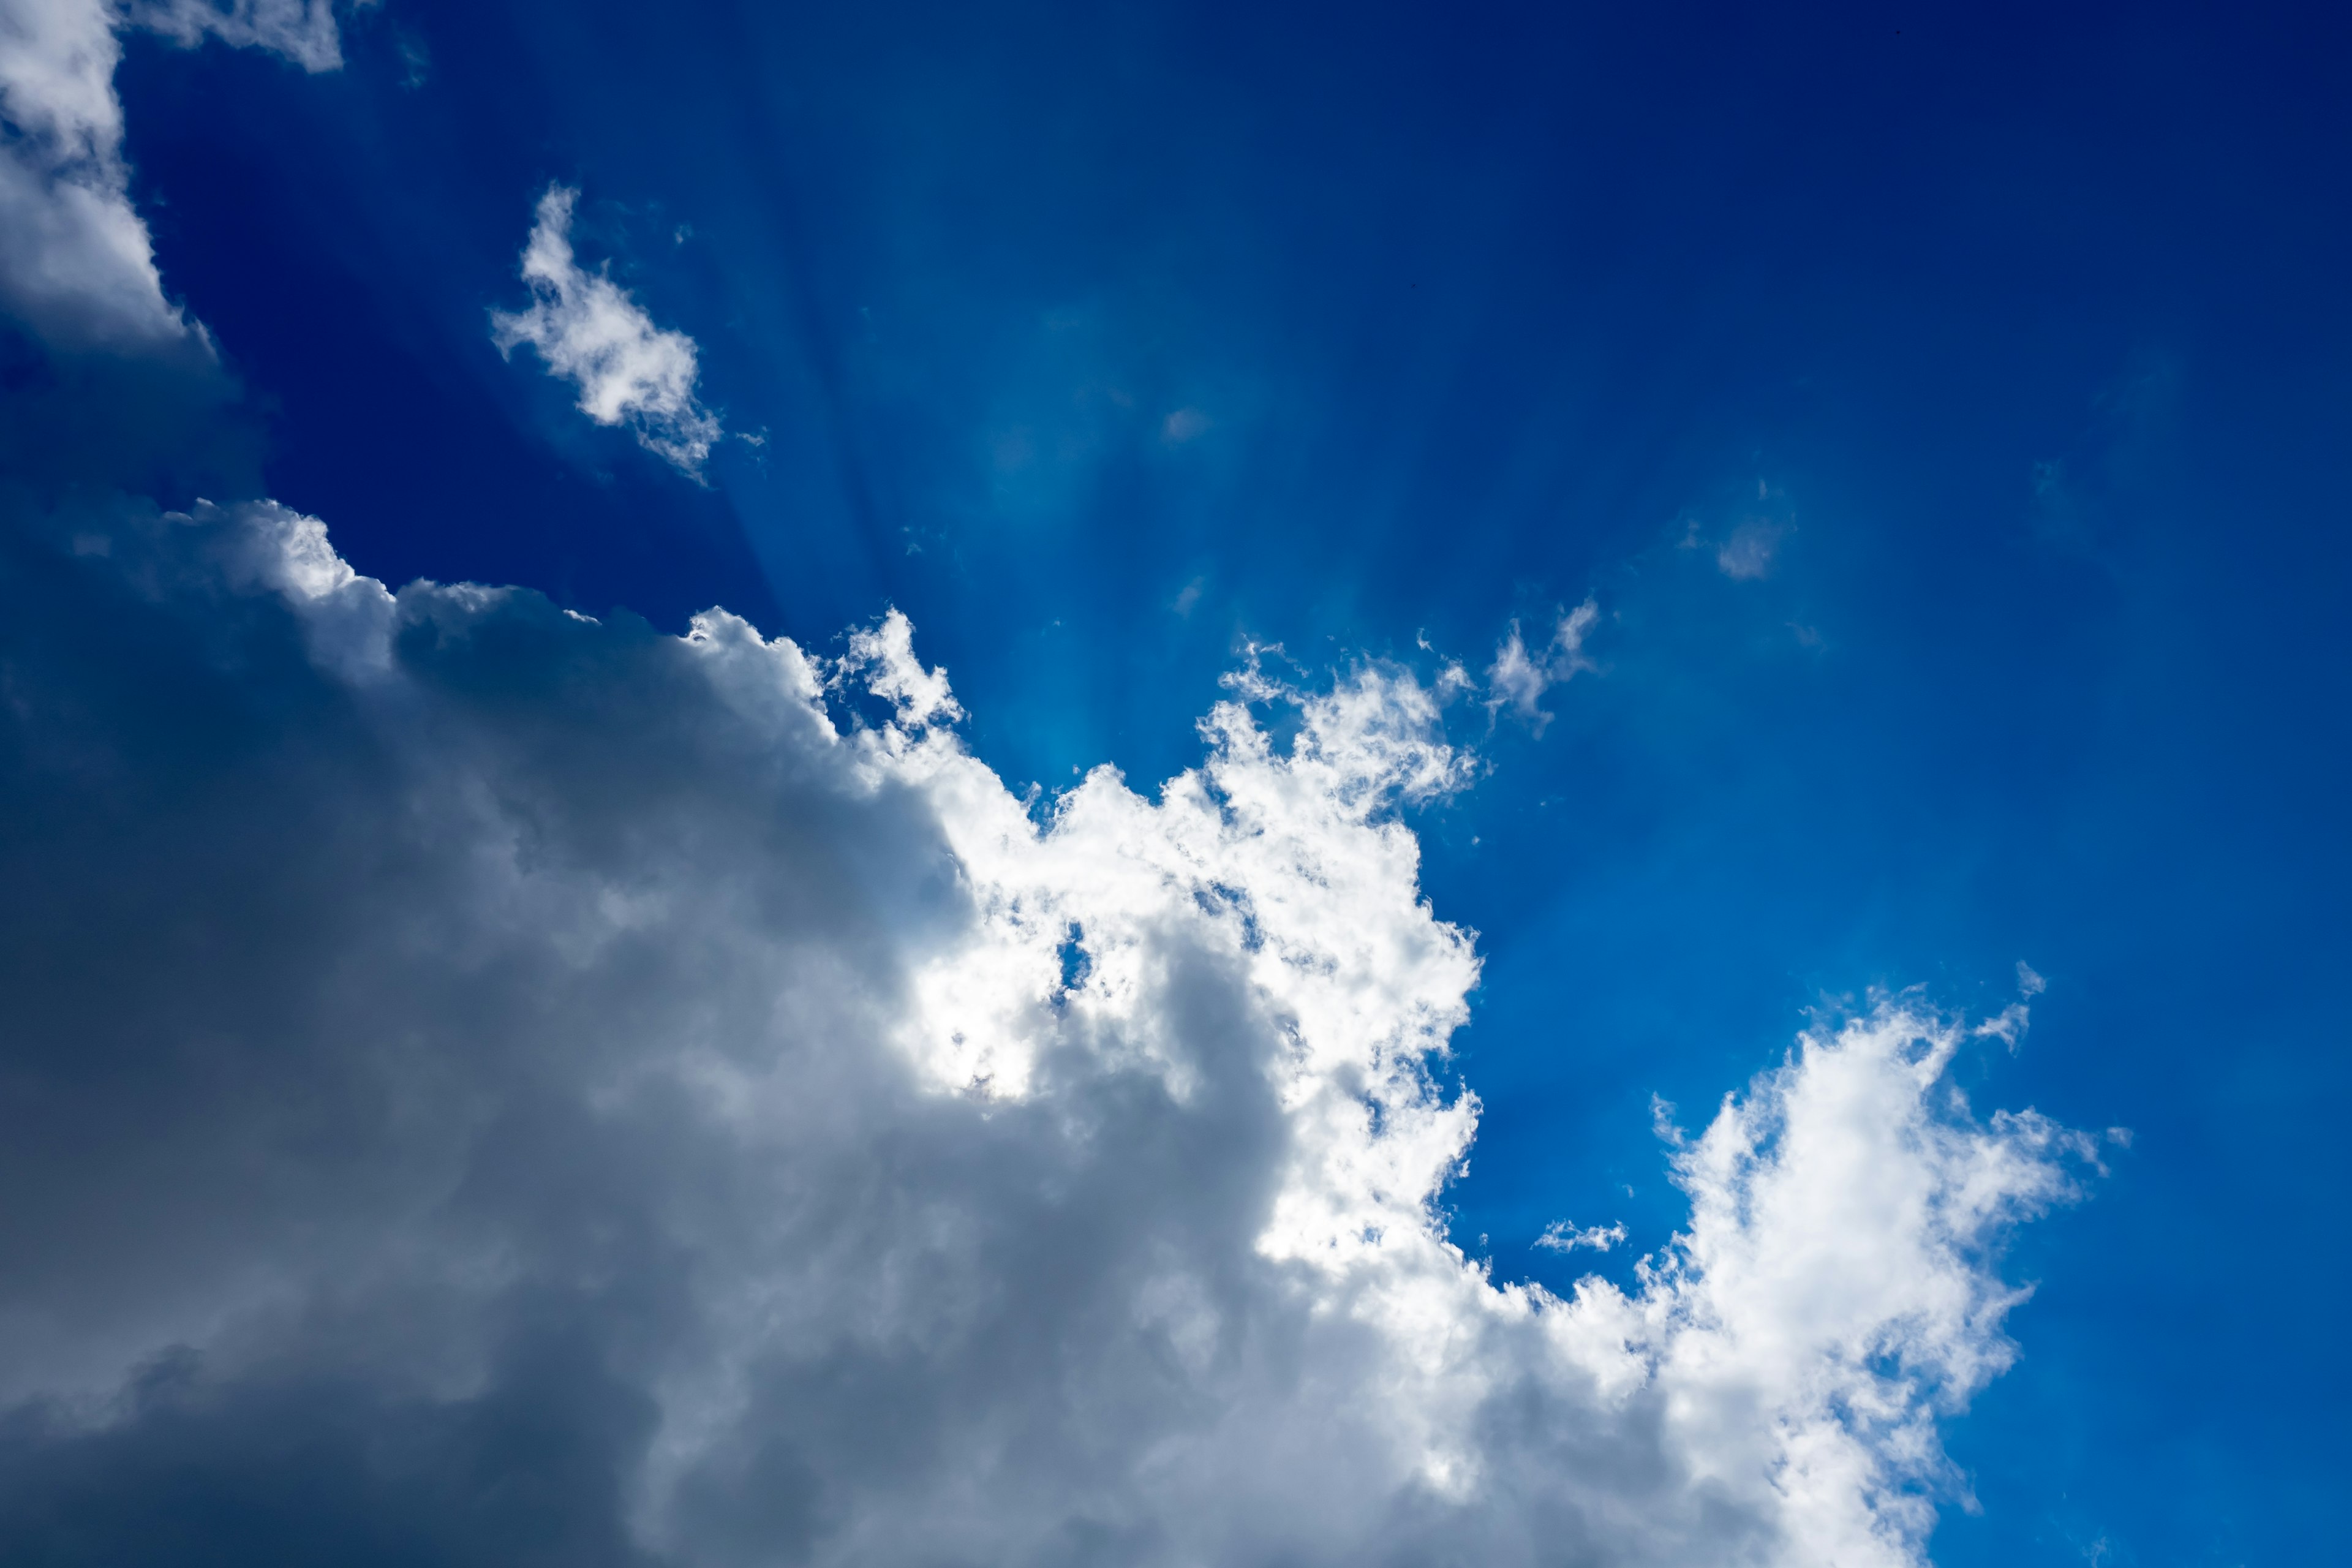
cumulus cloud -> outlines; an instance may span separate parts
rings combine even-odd
[[[616,1564],[755,1563],[1900,1564],[1920,1562],[1936,1500],[1957,1491],[1936,1427],[2011,1358],[2002,1318],[2021,1297],[1990,1264],[2008,1226],[2072,1195],[2091,1142],[2030,1113],[1973,1116],[1946,1073],[1969,1028],[1907,994],[1819,1026],[1666,1154],[1691,1222],[1625,1289],[1591,1278],[1566,1297],[1496,1280],[1447,1242],[1438,1204],[1469,1152],[1479,1105],[1440,1073],[1480,968],[1472,937],[1431,909],[1404,809],[1469,782],[1433,692],[1402,669],[1368,665],[1307,691],[1245,666],[1202,722],[1203,761],[1148,795],[1101,768],[1048,807],[1013,795],[957,737],[955,697],[894,614],[826,659],[714,609],[680,637],[568,615],[527,591],[417,583],[394,593],[341,561],[320,523],[266,501],[174,513],[86,500],[69,514],[8,517],[0,572],[0,877],[41,895],[1,909],[0,1555],[143,1562],[173,1550],[347,1558],[356,1540],[421,1559]],[[1297,720],[1286,747],[1258,716],[1271,703]]]
[[[593,273],[580,267],[569,237],[578,191],[551,184],[537,204],[534,226],[522,256],[521,277],[532,290],[532,302],[520,312],[492,312],[493,339],[505,354],[526,343],[537,350],[551,373],[577,385],[579,409],[600,426],[628,425],[642,446],[696,477],[722,434],[719,420],[697,401],[698,348],[686,332],[657,328],[636,300],[601,269]]]
[[[1513,620],[1486,674],[1490,694],[1486,705],[1491,716],[1507,707],[1528,722],[1539,736],[1552,716],[1541,707],[1541,699],[1549,687],[1568,681],[1578,672],[1594,668],[1582,650],[1584,641],[1597,619],[1597,605],[1590,599],[1559,617],[1550,640],[1532,651],[1526,644],[1518,621]]]
[[[278,52],[311,71],[332,69],[341,63],[335,22],[325,0],[241,0],[226,7],[199,0],[136,4],[121,11],[100,0],[0,0],[0,306],[56,346],[136,352],[203,340],[163,292],[148,231],[129,201],[121,109],[111,82],[120,50],[116,29],[126,25],[152,28],[192,46],[208,37]]]

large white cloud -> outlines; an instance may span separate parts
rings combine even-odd
[[[238,0],[226,7],[202,0],[152,0],[121,7],[99,0],[0,0],[0,306],[56,345],[142,351],[187,342],[197,331],[164,295],[147,229],[129,201],[121,109],[112,85],[121,26],[146,26],[193,46],[208,36],[282,54],[311,71],[332,69],[341,63],[336,25],[327,0]]]
[[[577,385],[579,409],[601,426],[628,425],[643,446],[695,476],[723,433],[719,420],[698,401],[698,353],[694,341],[684,332],[656,327],[641,305],[604,271],[590,272],[579,265],[569,236],[578,191],[553,184],[541,197],[521,262],[521,278],[531,288],[533,301],[520,312],[492,312],[493,338],[504,353],[527,343],[540,353],[551,373]]]
[[[1906,996],[1816,1029],[1668,1154],[1693,1218],[1631,1295],[1595,1279],[1564,1300],[1494,1280],[1446,1242],[1434,1205],[1470,1147],[1478,1105],[1433,1074],[1479,973],[1473,941],[1423,900],[1406,809],[1467,782],[1431,693],[1402,670],[1366,667],[1307,693],[1246,670],[1203,723],[1204,763],[1147,796],[1105,769],[1052,804],[1016,796],[956,738],[954,698],[894,615],[825,660],[713,610],[682,637],[567,615],[529,592],[417,584],[394,595],[339,560],[318,521],[263,502],[180,516],[125,506],[11,523],[0,572],[0,877],[40,895],[5,914],[0,1136],[0,1539],[127,1561],[242,1520],[284,1551],[404,1541],[417,1562],[1890,1564],[1917,1562],[1948,1474],[1936,1424],[2008,1363],[2010,1289],[1990,1263],[2008,1226],[2068,1196],[2089,1142],[2030,1114],[1975,1120],[1944,1075],[1967,1030]],[[1295,706],[1298,738],[1279,749],[1252,711]]]

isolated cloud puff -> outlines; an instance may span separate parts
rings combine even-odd
[[[1513,619],[1487,672],[1489,697],[1486,700],[1490,717],[1507,708],[1529,723],[1539,736],[1552,718],[1541,706],[1541,698],[1553,686],[1570,680],[1576,673],[1594,668],[1583,650],[1583,643],[1598,617],[1597,605],[1589,599],[1572,611],[1560,615],[1549,641],[1532,650],[1526,645],[1518,621]]]
[[[135,4],[121,11],[101,0],[0,0],[0,307],[58,347],[142,351],[202,339],[163,292],[148,231],[129,201],[121,109],[111,81],[120,53],[117,28],[126,25],[152,28],[193,46],[206,37],[273,50],[316,72],[341,63],[335,20],[324,0],[243,0],[226,7],[197,0]]]
[[[537,204],[535,223],[522,257],[521,278],[531,287],[532,303],[520,312],[492,312],[493,339],[505,354],[526,343],[537,350],[551,374],[573,383],[579,390],[578,407],[601,426],[628,425],[641,445],[696,477],[722,432],[719,421],[697,401],[698,349],[685,332],[658,328],[634,298],[602,271],[589,272],[579,266],[569,235],[578,191],[551,184]]]
[[[1308,691],[1244,668],[1202,723],[1202,763],[1144,795],[1106,767],[1053,803],[1013,795],[955,735],[955,698],[894,615],[827,659],[714,609],[681,637],[563,612],[527,591],[417,583],[394,594],[341,561],[319,521],[265,502],[172,514],[127,503],[8,520],[0,563],[0,876],[32,896],[1,909],[0,1557],[144,1562],[198,1542],[212,1555],[583,1563],[1916,1563],[1949,1475],[1935,1426],[2010,1361],[2001,1319],[2019,1298],[1989,1261],[2009,1226],[2071,1195],[2089,1143],[2031,1113],[1975,1119],[1945,1074],[1969,1029],[1907,996],[1822,1025],[1666,1154],[1693,1215],[1629,1291],[1590,1279],[1565,1298],[1494,1279],[1448,1243],[1436,1205],[1470,1149],[1478,1103],[1439,1076],[1480,968],[1472,937],[1430,908],[1403,811],[1469,782],[1432,693],[1403,670],[1368,665]],[[1297,720],[1287,748],[1256,717],[1271,703]]]

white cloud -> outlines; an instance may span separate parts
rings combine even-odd
[[[1466,1156],[1480,1108],[1438,1076],[1480,969],[1471,936],[1432,910],[1401,808],[1468,783],[1430,689],[1380,666],[1302,692],[1246,667],[1203,723],[1205,761],[1147,796],[1099,768],[1038,817],[961,742],[954,696],[894,613],[829,662],[714,609],[680,638],[565,615],[529,592],[417,584],[393,594],[341,562],[316,521],[264,503],[42,523],[67,569],[0,580],[16,647],[0,759],[0,876],[47,890],[0,1006],[16,1077],[0,1109],[0,1213],[14,1261],[0,1288],[0,1391],[51,1402],[8,1426],[116,1518],[149,1518],[140,1458],[181,1432],[253,1499],[289,1456],[372,1432],[358,1481],[308,1508],[370,1508],[453,1556],[713,1563],[943,1562],[1881,1565],[1920,1562],[1936,1498],[1958,1492],[1936,1426],[2011,1358],[1992,1252],[2008,1226],[2068,1196],[2090,1142],[2030,1113],[1973,1119],[1944,1072],[1969,1031],[1907,995],[1816,1029],[1669,1154],[1692,1221],[1629,1291],[1590,1279],[1566,1299],[1493,1279],[1447,1242],[1438,1204]],[[610,1528],[595,1550],[530,1536],[536,1498],[562,1529]],[[1296,712],[1286,752],[1252,715],[1260,702]],[[856,691],[881,704],[863,723],[835,702]]]
[[[952,695],[943,668],[924,668],[912,649],[912,624],[903,613],[892,608],[877,626],[854,632],[848,638],[848,651],[835,668],[827,686],[835,690],[852,684],[893,704],[897,724],[918,734],[935,723],[961,719],[964,712]]]
[[[133,352],[201,341],[200,332],[163,294],[146,226],[129,203],[121,110],[112,85],[121,26],[151,27],[194,46],[209,34],[234,45],[269,48],[316,72],[341,64],[335,24],[324,0],[244,0],[225,9],[200,0],[134,5],[121,13],[100,0],[0,0],[0,117],[14,128],[0,142],[0,306],[58,346]]]
[[[194,47],[211,36],[236,47],[256,47],[279,54],[314,73],[336,69],[342,65],[338,31],[330,0],[131,0],[125,10],[131,25],[168,36],[185,47]]]
[[[1907,998],[1883,999],[1869,1016],[1807,1036],[1794,1058],[1726,1109],[1676,1159],[1676,1178],[1694,1201],[1693,1225],[1680,1251],[1649,1278],[1643,1302],[1652,1321],[1676,1324],[1655,1375],[1675,1391],[1716,1474],[1771,1473],[1773,1493],[1820,1563],[1897,1562],[1931,1522],[1931,1504],[1916,1483],[1958,1484],[1936,1444],[1932,1424],[2010,1365],[2015,1351],[1998,1325],[2028,1291],[2006,1287],[1969,1261],[1988,1229],[2075,1195],[2066,1162],[2096,1164],[2094,1141],[2032,1113],[1996,1113],[1988,1128],[1970,1122],[1944,1073],[1965,1032]],[[1776,1412],[1769,1426],[1738,1419],[1762,1407]]]
[[[1549,643],[1533,651],[1526,646],[1518,621],[1513,620],[1487,673],[1490,695],[1486,705],[1491,715],[1507,707],[1531,724],[1539,736],[1552,716],[1539,705],[1547,689],[1594,667],[1582,651],[1583,641],[1597,620],[1597,605],[1591,599],[1561,616]]]
[[[1549,1225],[1531,1245],[1536,1248],[1568,1253],[1583,1247],[1605,1252],[1622,1243],[1628,1235],[1622,1222],[1604,1226],[1576,1227],[1565,1221],[1554,1221]]]
[[[641,445],[696,477],[723,433],[719,420],[697,401],[698,348],[687,333],[658,328],[635,299],[601,270],[590,273],[578,264],[569,236],[578,191],[551,184],[537,204],[535,224],[522,256],[521,277],[530,287],[534,300],[520,312],[492,312],[493,337],[503,353],[527,343],[538,351],[551,374],[571,381],[579,390],[578,407],[598,425],[629,425]]]

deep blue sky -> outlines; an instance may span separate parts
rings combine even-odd
[[[1951,1435],[1985,1508],[1939,1530],[1944,1563],[2315,1562],[2336,1541],[2343,1468],[2346,1062],[2347,495],[2352,495],[2352,224],[2341,13],[1891,5],[1776,16],[1726,8],[468,5],[394,0],[347,23],[345,71],[312,78],[263,54],[132,39],[120,82],[165,284],[212,328],[269,430],[265,480],[373,574],[525,583],[595,615],[624,605],[667,627],[717,602],[818,647],[895,602],[958,685],[978,751],[1016,784],[1110,759],[1143,784],[1197,758],[1192,725],[1244,639],[1280,643],[1310,672],[1362,654],[1486,662],[1505,626],[1595,596],[1597,671],[1550,695],[1547,732],[1460,715],[1494,774],[1420,823],[1439,911],[1480,930],[1489,969],[1458,1063],[1487,1107],[1455,1234],[1508,1274],[1563,1282],[1579,1268],[1528,1247],[1547,1220],[1626,1221],[1643,1250],[1680,1217],[1649,1122],[1654,1092],[1691,1118],[1777,1055],[1816,1001],[1916,982],[1949,1004],[1997,1008],[2021,958],[2050,979],[2021,1053],[1988,1046],[1967,1068],[1979,1100],[2136,1132],[2088,1205],[2031,1229],[2014,1268],[2042,1290],[2013,1322],[2027,1358]],[[515,257],[548,182],[581,187],[580,247],[702,347],[704,394],[736,431],[702,489],[571,408],[566,388],[492,347],[486,312],[521,302]],[[1740,527],[1776,544],[1763,577],[1727,576],[1717,551]]]

